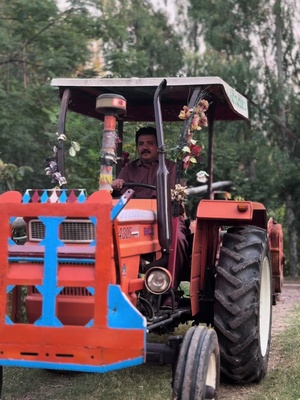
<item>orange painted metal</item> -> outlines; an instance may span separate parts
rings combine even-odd
[[[111,227],[110,214],[113,200],[107,191],[99,191],[90,196],[84,204],[35,203],[21,204],[21,195],[15,192],[8,192],[1,196],[0,218],[2,225],[0,232],[0,334],[1,338],[0,349],[0,364],[5,365],[14,365],[34,367],[68,369],[101,372],[139,363],[145,358],[145,329],[143,319],[137,311],[128,306],[114,281],[112,271],[112,228],[103,232],[103,226]],[[95,227],[96,231],[95,260],[94,265],[58,265],[57,258],[59,251],[56,246],[56,254],[53,258],[53,271],[50,262],[46,268],[47,235],[41,245],[42,250],[45,241],[44,263],[9,261],[9,249],[14,247],[13,243],[8,245],[11,218],[19,216],[26,218],[38,217],[51,220],[57,218],[81,218],[92,217],[97,221]],[[7,317],[9,299],[7,293],[14,287],[38,286],[44,289],[49,284],[45,280],[46,273],[56,273],[57,267],[57,272],[55,288],[67,286],[89,288],[93,288],[93,307],[88,312],[88,326],[65,325],[59,321],[60,313],[56,311],[55,315],[46,318],[45,312],[40,305],[41,313],[39,320],[34,323],[15,323]],[[132,328],[127,327],[126,315],[122,320],[122,309],[127,310],[132,318]],[[60,295],[48,291],[49,295],[57,299]],[[44,298],[45,303],[52,305],[48,298]],[[78,300],[74,299],[76,305],[77,313],[79,305]],[[54,248],[51,240],[49,248]],[[65,313],[70,311],[66,305]],[[118,295],[111,296],[112,291]]]
[[[172,236],[173,234],[172,241],[171,252],[169,258],[168,265],[168,269],[170,273],[172,278],[172,282],[176,281],[175,280],[175,276],[176,270],[175,272],[176,258],[177,248],[178,238],[179,218],[177,217],[173,217],[172,220]]]
[[[282,225],[274,222],[275,221],[271,218],[268,223],[268,231],[270,250],[271,254],[272,266],[272,271],[274,286],[275,293],[281,293],[282,289],[283,279],[283,270],[285,258],[283,250],[283,234]]]
[[[204,297],[205,293],[205,279],[206,269],[210,267],[213,268],[215,264],[218,247],[219,229],[218,223],[211,221],[202,220],[197,217],[194,239],[191,264],[191,270],[190,291],[191,301],[192,315],[196,315],[200,309],[200,305],[199,298]]]
[[[242,213],[238,211],[238,206],[241,202],[237,201],[219,200],[201,200],[198,206],[197,213],[197,217],[203,219],[222,219],[222,220],[226,219],[240,220],[238,219],[245,220],[251,220],[253,215],[253,207],[251,202],[244,202],[244,204],[248,206],[248,209]]]
[[[115,363],[127,358],[136,357],[143,357],[144,339],[136,330],[122,329],[115,330],[104,327],[92,328],[88,328],[72,326],[65,326],[58,329],[37,327],[33,325],[18,324],[13,326],[7,326],[6,329],[1,329],[1,358],[20,360],[24,359],[36,362],[55,363],[60,363],[63,369],[63,364],[68,363],[97,366]],[[61,367],[57,364],[57,368]]]
[[[242,225],[252,224],[266,229],[266,209],[261,203],[246,201],[212,200],[201,200],[197,209],[196,222],[191,265],[191,280],[190,287],[192,315],[196,315],[200,309],[202,303],[197,300],[205,297],[206,280],[206,274],[215,267],[218,255],[220,244],[220,230],[227,226]]]
[[[21,203],[22,197],[21,193],[20,193],[16,191],[8,191],[10,192],[6,192],[0,195],[0,203],[4,203],[8,202],[13,203]]]
[[[197,218],[213,220],[220,220],[222,225],[237,225],[238,220],[242,225],[249,223],[267,229],[266,212],[265,207],[260,203],[247,201],[223,200],[201,200],[197,209]],[[242,211],[238,211],[240,207]]]

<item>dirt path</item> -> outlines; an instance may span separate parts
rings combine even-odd
[[[288,315],[294,308],[296,304],[300,304],[300,283],[292,283],[289,282],[284,284],[282,292],[277,302],[276,306],[273,307],[272,338],[279,334],[288,327]],[[237,386],[227,385],[222,385],[219,394],[219,400],[246,400],[248,396],[256,390],[257,390],[257,383],[252,385]],[[279,361],[279,356],[273,347],[271,342],[271,348],[269,361],[268,372],[274,369]]]

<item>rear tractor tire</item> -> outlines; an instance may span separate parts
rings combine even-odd
[[[272,313],[272,275],[267,232],[259,227],[251,226],[229,228],[223,238],[216,278],[214,314],[214,325],[219,340],[221,363],[221,379],[231,383],[260,382],[266,374],[270,348]]]
[[[187,332],[183,340],[177,362],[176,370],[173,385],[173,400],[200,400],[217,399],[217,395],[219,386],[220,372],[220,356],[217,336],[214,330],[206,327],[199,326],[190,328]]]

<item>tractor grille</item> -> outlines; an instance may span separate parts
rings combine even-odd
[[[60,229],[59,236],[62,241],[66,243],[91,243],[95,238],[95,227],[93,223],[89,220],[84,220],[68,219],[60,224]],[[29,241],[41,241],[45,236],[45,226],[39,219],[29,221]]]
[[[45,227],[43,223],[41,221],[37,220],[32,220],[34,221],[30,221],[29,226],[29,236],[30,240],[37,241],[44,239],[45,235]]]
[[[84,296],[84,297],[88,296],[92,296],[91,294],[86,288],[82,287],[64,287],[62,291],[59,294],[59,296]],[[32,293],[33,294],[40,294],[40,292],[35,288],[37,287],[33,286],[31,287]]]
[[[89,220],[85,221],[70,221],[62,222],[61,229],[61,239],[65,242],[72,242],[89,243],[95,239],[95,228],[93,224]]]

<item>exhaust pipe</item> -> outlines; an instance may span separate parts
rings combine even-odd
[[[157,199],[158,235],[159,242],[163,253],[170,253],[170,249],[172,240],[171,205],[171,197],[169,173],[166,167],[165,160],[165,155],[166,151],[165,146],[162,122],[162,117],[160,99],[162,92],[166,87],[167,82],[165,78],[156,89],[154,97],[154,108],[156,129],[157,133],[158,155],[159,166],[157,172]]]

